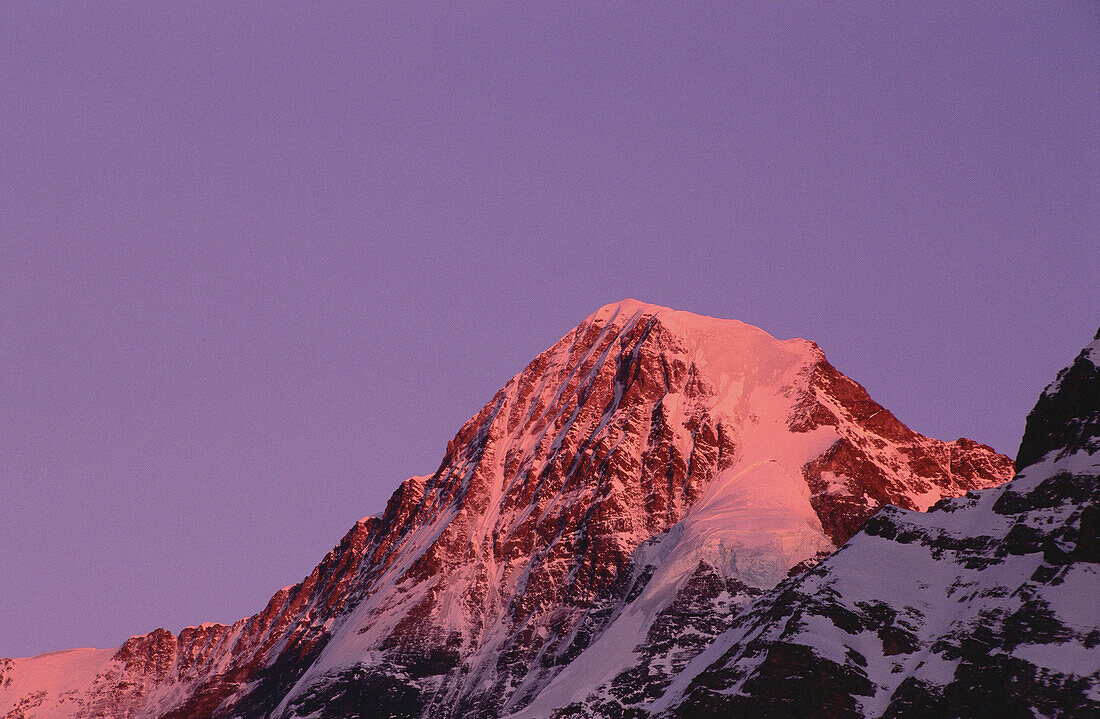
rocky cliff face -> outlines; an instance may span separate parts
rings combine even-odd
[[[690,697],[673,681],[694,671],[787,574],[805,571],[841,544],[884,504],[922,511],[941,499],[1000,484],[1013,473],[1010,460],[968,439],[945,443],[914,434],[828,363],[818,346],[803,340],[778,341],[755,327],[627,301],[599,309],[516,376],[454,437],[436,473],[402,482],[382,515],[360,521],[304,582],[277,592],[263,612],[229,626],[211,625],[134,637],[115,652],[85,650],[11,661],[0,668],[0,709],[12,717],[452,717],[547,716],[553,712],[645,711],[664,696]]]

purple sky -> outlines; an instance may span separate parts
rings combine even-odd
[[[4,2],[0,19],[0,657],[76,646],[114,646],[133,633],[248,616],[279,587],[302,579],[358,517],[378,511],[401,478],[434,470],[450,437],[508,378],[595,308],[624,296],[756,324],[780,338],[805,336],[912,428],[942,439],[970,436],[1013,455],[1036,394],[1091,337],[1100,321],[1100,4],[881,4],[829,12],[808,6],[510,4],[471,10],[430,6],[319,10],[313,5],[50,4]]]

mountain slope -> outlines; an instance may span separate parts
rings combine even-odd
[[[787,581],[749,607],[657,696],[633,704],[616,700],[607,686],[557,716],[625,716],[624,708],[636,707],[640,715],[678,717],[802,716],[911,718],[915,717],[1092,717],[1100,713],[1100,360],[1100,334],[1045,392],[1029,417],[1018,460],[1019,474],[1005,486],[940,502],[926,515],[886,506],[840,550],[807,573]]]
[[[381,516],[360,521],[303,583],[277,592],[264,612],[229,626],[213,625],[134,637],[96,668],[93,680],[75,689],[36,689],[28,678],[43,658],[10,661],[0,682],[0,711],[20,711],[27,717],[93,716],[107,706],[115,716],[440,717],[541,716],[640,666],[635,647],[644,644],[644,686],[662,688],[758,595],[835,549],[884,503],[923,511],[941,498],[999,484],[1011,476],[1011,461],[968,439],[947,443],[914,434],[828,363],[817,345],[803,340],[781,341],[740,322],[707,318],[629,300],[599,309],[510,381],[452,440],[436,473],[402,482]]]

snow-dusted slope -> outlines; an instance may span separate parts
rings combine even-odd
[[[82,696],[109,662],[116,650],[83,648],[49,653],[26,659],[0,659],[0,712],[13,719],[24,716],[63,715],[72,713],[66,704],[82,702]],[[18,671],[14,670],[18,662]]]
[[[629,682],[610,683],[554,715],[558,717],[628,716],[705,717],[1084,717],[1100,715],[1100,337],[1096,338],[1044,393],[1029,418],[1019,457],[1020,474],[1004,486],[944,501],[925,514],[886,506],[840,550],[808,572],[784,582],[745,609],[724,631],[665,685],[631,693]]]
[[[512,379],[454,438],[435,474],[404,481],[381,516],[361,521],[303,584],[279,592],[263,613],[234,624],[135,637],[114,655],[80,697],[86,707],[115,694],[126,716],[451,717],[543,716],[627,675],[656,691],[730,625],[742,607],[788,575],[811,565],[849,537],[875,510],[887,503],[921,510],[944,497],[1001,483],[1011,475],[1011,461],[967,439],[946,443],[915,435],[829,364],[816,344],[802,340],[778,341],[758,328],[627,300],[599,309]],[[50,691],[29,717],[79,716],[77,703],[60,704]],[[26,697],[25,660],[17,660],[4,672],[21,683],[19,693],[0,688],[0,700],[12,705]]]

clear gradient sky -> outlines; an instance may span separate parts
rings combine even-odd
[[[400,479],[435,470],[448,439],[513,374],[599,305],[626,297],[754,323],[780,338],[807,337],[913,429],[945,440],[967,435],[1014,455],[1026,415],[1044,384],[1087,342],[1100,322],[1100,3],[856,4],[842,9],[783,3],[649,4],[351,5],[14,2],[0,11],[0,655],[19,656],[76,646],[116,646],[132,634],[251,615],[280,587],[301,580],[359,517],[380,510]]]

